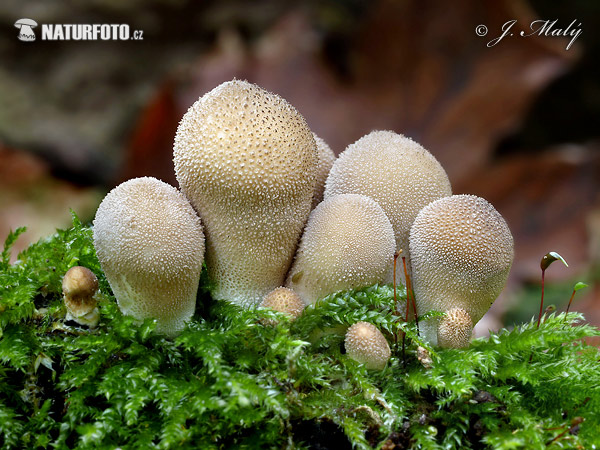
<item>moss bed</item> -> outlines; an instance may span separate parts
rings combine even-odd
[[[600,352],[584,338],[600,335],[599,329],[585,324],[580,313],[547,314],[538,330],[535,321],[476,340],[465,350],[435,350],[419,340],[414,323],[404,323],[395,311],[405,303],[405,290],[399,289],[395,306],[392,286],[383,285],[334,294],[307,308],[302,316],[292,324],[283,315],[264,309],[243,310],[226,302],[213,302],[208,295],[208,280],[203,275],[194,319],[178,337],[170,340],[153,333],[155,322],[148,320],[139,326],[120,312],[95,255],[90,228],[73,216],[73,227],[30,246],[10,265],[10,248],[22,230],[15,231],[7,239],[0,263],[0,448],[178,448],[304,448],[327,449],[362,448],[402,449],[407,448],[457,449],[470,448],[523,449],[561,448],[592,449],[600,445]],[[66,320],[61,289],[62,276],[74,264],[89,267],[100,281],[100,325],[92,330]],[[373,322],[385,335],[392,348],[392,358],[383,371],[369,371],[346,356],[342,345],[345,328],[358,321]],[[279,325],[267,325],[276,319]]]

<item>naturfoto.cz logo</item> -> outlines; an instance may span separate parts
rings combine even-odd
[[[68,40],[139,40],[143,40],[143,30],[131,30],[129,24],[41,24],[41,40],[53,41]],[[36,35],[33,29],[39,25],[33,19],[23,18],[16,21],[14,25],[21,30],[18,35],[19,40],[27,42],[31,42],[36,40]]]

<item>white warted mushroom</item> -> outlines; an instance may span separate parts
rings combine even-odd
[[[451,195],[451,187],[446,173],[435,157],[420,145],[409,138],[391,131],[373,131],[349,146],[339,155],[332,168],[326,183],[325,198],[338,194],[352,193],[366,195],[378,202],[385,212],[393,226],[396,242],[396,251],[403,251],[400,256],[406,256],[409,272],[410,266],[408,250],[408,238],[411,225],[421,209],[434,200]],[[401,263],[397,268],[397,279],[404,284],[404,274]],[[385,282],[392,282],[394,268],[390,267]]]
[[[353,194],[343,194],[329,197],[322,202],[312,211],[285,285],[297,292],[306,304],[311,304],[324,297],[337,291],[363,287],[382,282],[393,259],[395,244],[392,226],[382,209],[374,200],[363,195]]]
[[[312,201],[312,205],[311,209],[314,209],[323,199],[323,195],[324,193],[326,180],[333,165],[336,158],[334,153],[324,140],[313,133],[317,147],[318,159],[318,163],[315,189]]]
[[[447,348],[462,348],[468,346],[471,338],[474,326],[470,315],[463,308],[453,308],[445,312],[446,316],[440,319],[437,333],[439,346]]]
[[[220,85],[200,98],[185,114],[177,131],[174,147],[174,160],[176,176],[182,190],[202,218],[205,228],[207,243],[206,261],[209,275],[215,286],[212,292],[212,298],[231,301],[243,306],[257,305],[270,290],[282,285],[292,260],[299,238],[309,213],[316,183],[317,155],[315,140],[303,117],[288,103],[280,97],[248,82],[235,80]]]
[[[304,309],[305,305],[299,295],[289,288],[283,287],[278,287],[266,295],[259,306],[272,309],[285,314],[289,316],[292,321],[299,317]]]
[[[433,310],[447,313],[445,318],[419,321],[420,330],[426,340],[433,344],[448,347],[461,347],[467,345],[473,327],[486,313],[505,285],[514,255],[512,235],[504,219],[488,201],[473,195],[455,195],[434,201],[423,209],[416,218],[410,232],[410,251],[412,262],[412,279],[418,314]]]
[[[354,324],[348,328],[345,338],[344,345],[348,356],[354,360],[365,365],[366,369],[377,370],[382,370],[387,363],[391,355],[391,351],[387,341],[379,329],[370,323],[361,321]]]
[[[26,18],[22,18],[15,22],[14,26],[20,29],[20,32],[18,36],[19,40],[27,42],[35,41],[36,37],[33,28],[38,26],[37,22],[31,19]]]
[[[95,328],[99,321],[100,316],[95,295],[98,289],[98,280],[94,273],[87,268],[80,266],[73,266],[65,274],[62,281],[62,288],[64,301],[67,311],[66,320],[72,320],[81,325],[85,325],[91,328]]]
[[[122,312],[139,320],[153,318],[157,320],[156,332],[171,336],[181,331],[194,314],[197,292],[204,254],[204,238],[201,221],[183,194],[173,187],[155,178],[143,177],[126,181],[109,192],[101,203],[97,211],[93,226],[94,243],[99,260]]]

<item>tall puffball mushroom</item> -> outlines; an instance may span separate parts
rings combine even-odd
[[[409,138],[391,131],[374,131],[349,146],[336,160],[327,179],[324,197],[345,193],[361,194],[371,197],[383,208],[394,229],[396,244],[396,251],[403,250],[402,256],[408,256],[408,238],[411,225],[421,209],[434,200],[451,195],[451,187],[446,173],[435,157],[420,145]],[[404,273],[400,264],[397,269],[397,280],[404,280]],[[393,268],[389,269],[385,282],[391,282],[393,278]]]
[[[362,287],[383,282],[387,270],[393,259],[395,245],[393,229],[381,207],[371,198],[356,194],[343,194],[329,197],[322,202],[312,211],[287,280],[286,286],[294,290],[306,304],[311,304],[336,291]]]
[[[324,140],[313,133],[317,147],[318,163],[315,189],[312,201],[312,205],[311,209],[314,209],[323,199],[323,195],[324,193],[326,180],[333,165],[336,158],[335,154]]]
[[[200,98],[185,114],[177,131],[174,147],[174,160],[176,176],[182,190],[203,219],[207,241],[206,261],[210,277],[215,284],[211,295],[216,299],[227,300],[245,306],[257,305],[268,292],[281,285],[292,261],[299,238],[309,213],[316,181],[317,153],[314,137],[302,116],[284,99],[253,84],[244,81],[234,80],[220,85]]]
[[[94,243],[99,260],[122,312],[139,320],[150,318],[157,319],[157,332],[172,336],[181,331],[194,312],[199,281],[204,255],[204,236],[200,219],[184,196],[177,189],[155,178],[143,177],[126,181],[109,192],[99,206],[93,224]]]
[[[410,232],[410,252],[412,260],[412,279],[418,314],[433,310],[447,313],[444,318],[418,322],[424,338],[434,345],[442,345],[446,347],[463,347],[467,345],[474,325],[482,318],[504,287],[513,261],[513,237],[504,219],[488,201],[473,195],[455,195],[434,201],[423,209],[416,218]]]

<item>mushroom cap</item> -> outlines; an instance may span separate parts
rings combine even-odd
[[[438,345],[445,348],[463,348],[468,346],[472,335],[474,325],[468,313],[463,308],[453,308],[446,312],[446,316],[440,320],[438,330]]]
[[[316,185],[312,201],[312,205],[311,209],[314,209],[323,199],[323,195],[324,193],[326,180],[333,165],[336,158],[335,154],[323,139],[313,133],[316,144],[318,158],[318,162],[316,178]]]
[[[287,314],[291,320],[294,320],[300,316],[305,306],[304,303],[297,293],[290,289],[285,287],[278,287],[267,294],[259,306],[273,309],[273,310]]]
[[[445,171],[435,157],[420,145],[409,138],[391,131],[373,131],[347,147],[336,160],[327,179],[324,197],[327,198],[333,195],[350,193],[367,195],[378,202],[388,217],[394,230],[396,242],[396,251],[403,250],[402,256],[408,256],[408,239],[411,225],[420,210],[434,200],[451,195],[451,186]],[[404,274],[400,264],[397,270],[398,280],[404,280]],[[394,270],[390,270],[385,281],[391,283]]]
[[[27,18],[24,18],[17,20],[14,25],[15,27],[20,28],[24,25],[32,27],[34,27],[38,26],[37,22],[31,19]]]
[[[387,363],[391,355],[391,351],[388,342],[378,328],[370,323],[361,321],[354,324],[348,328],[345,338],[345,348],[348,356],[354,360],[365,365],[366,369],[378,370],[382,370]]]
[[[83,316],[93,310],[96,306],[96,301],[94,297],[98,289],[98,280],[95,274],[90,270],[81,266],[73,266],[65,274],[62,281],[62,287],[65,304],[69,312],[75,317]]]
[[[393,262],[395,244],[392,226],[382,209],[373,199],[360,194],[342,194],[328,197],[313,210],[308,221],[287,280],[286,286],[298,293],[305,303],[310,304],[336,291],[362,287],[382,282],[386,273]]]
[[[204,236],[200,220],[187,200],[177,189],[152,177],[143,177],[126,181],[109,192],[100,204],[95,217],[93,231],[95,248],[103,270],[110,284],[122,312],[139,320],[150,318],[157,319],[157,332],[169,335],[178,334],[193,314],[204,253]]]
[[[410,232],[410,250],[412,266],[412,278],[418,313],[422,314],[431,310],[446,312],[456,308],[464,309],[475,325],[480,320],[504,287],[513,259],[513,237],[504,219],[488,201],[473,195],[455,195],[434,201],[423,209],[415,220]],[[427,339],[435,345],[437,341],[437,321],[431,320],[419,323]]]
[[[290,104],[280,97],[246,81],[233,80],[222,84],[206,94],[191,106],[181,121],[175,138],[174,157],[176,176],[182,190],[203,219],[207,240],[207,268],[215,287],[211,293],[214,298],[233,302],[245,306],[257,305],[269,291],[283,284],[285,275],[291,263],[297,243],[309,213],[316,182],[317,152],[314,137],[302,116]]]

